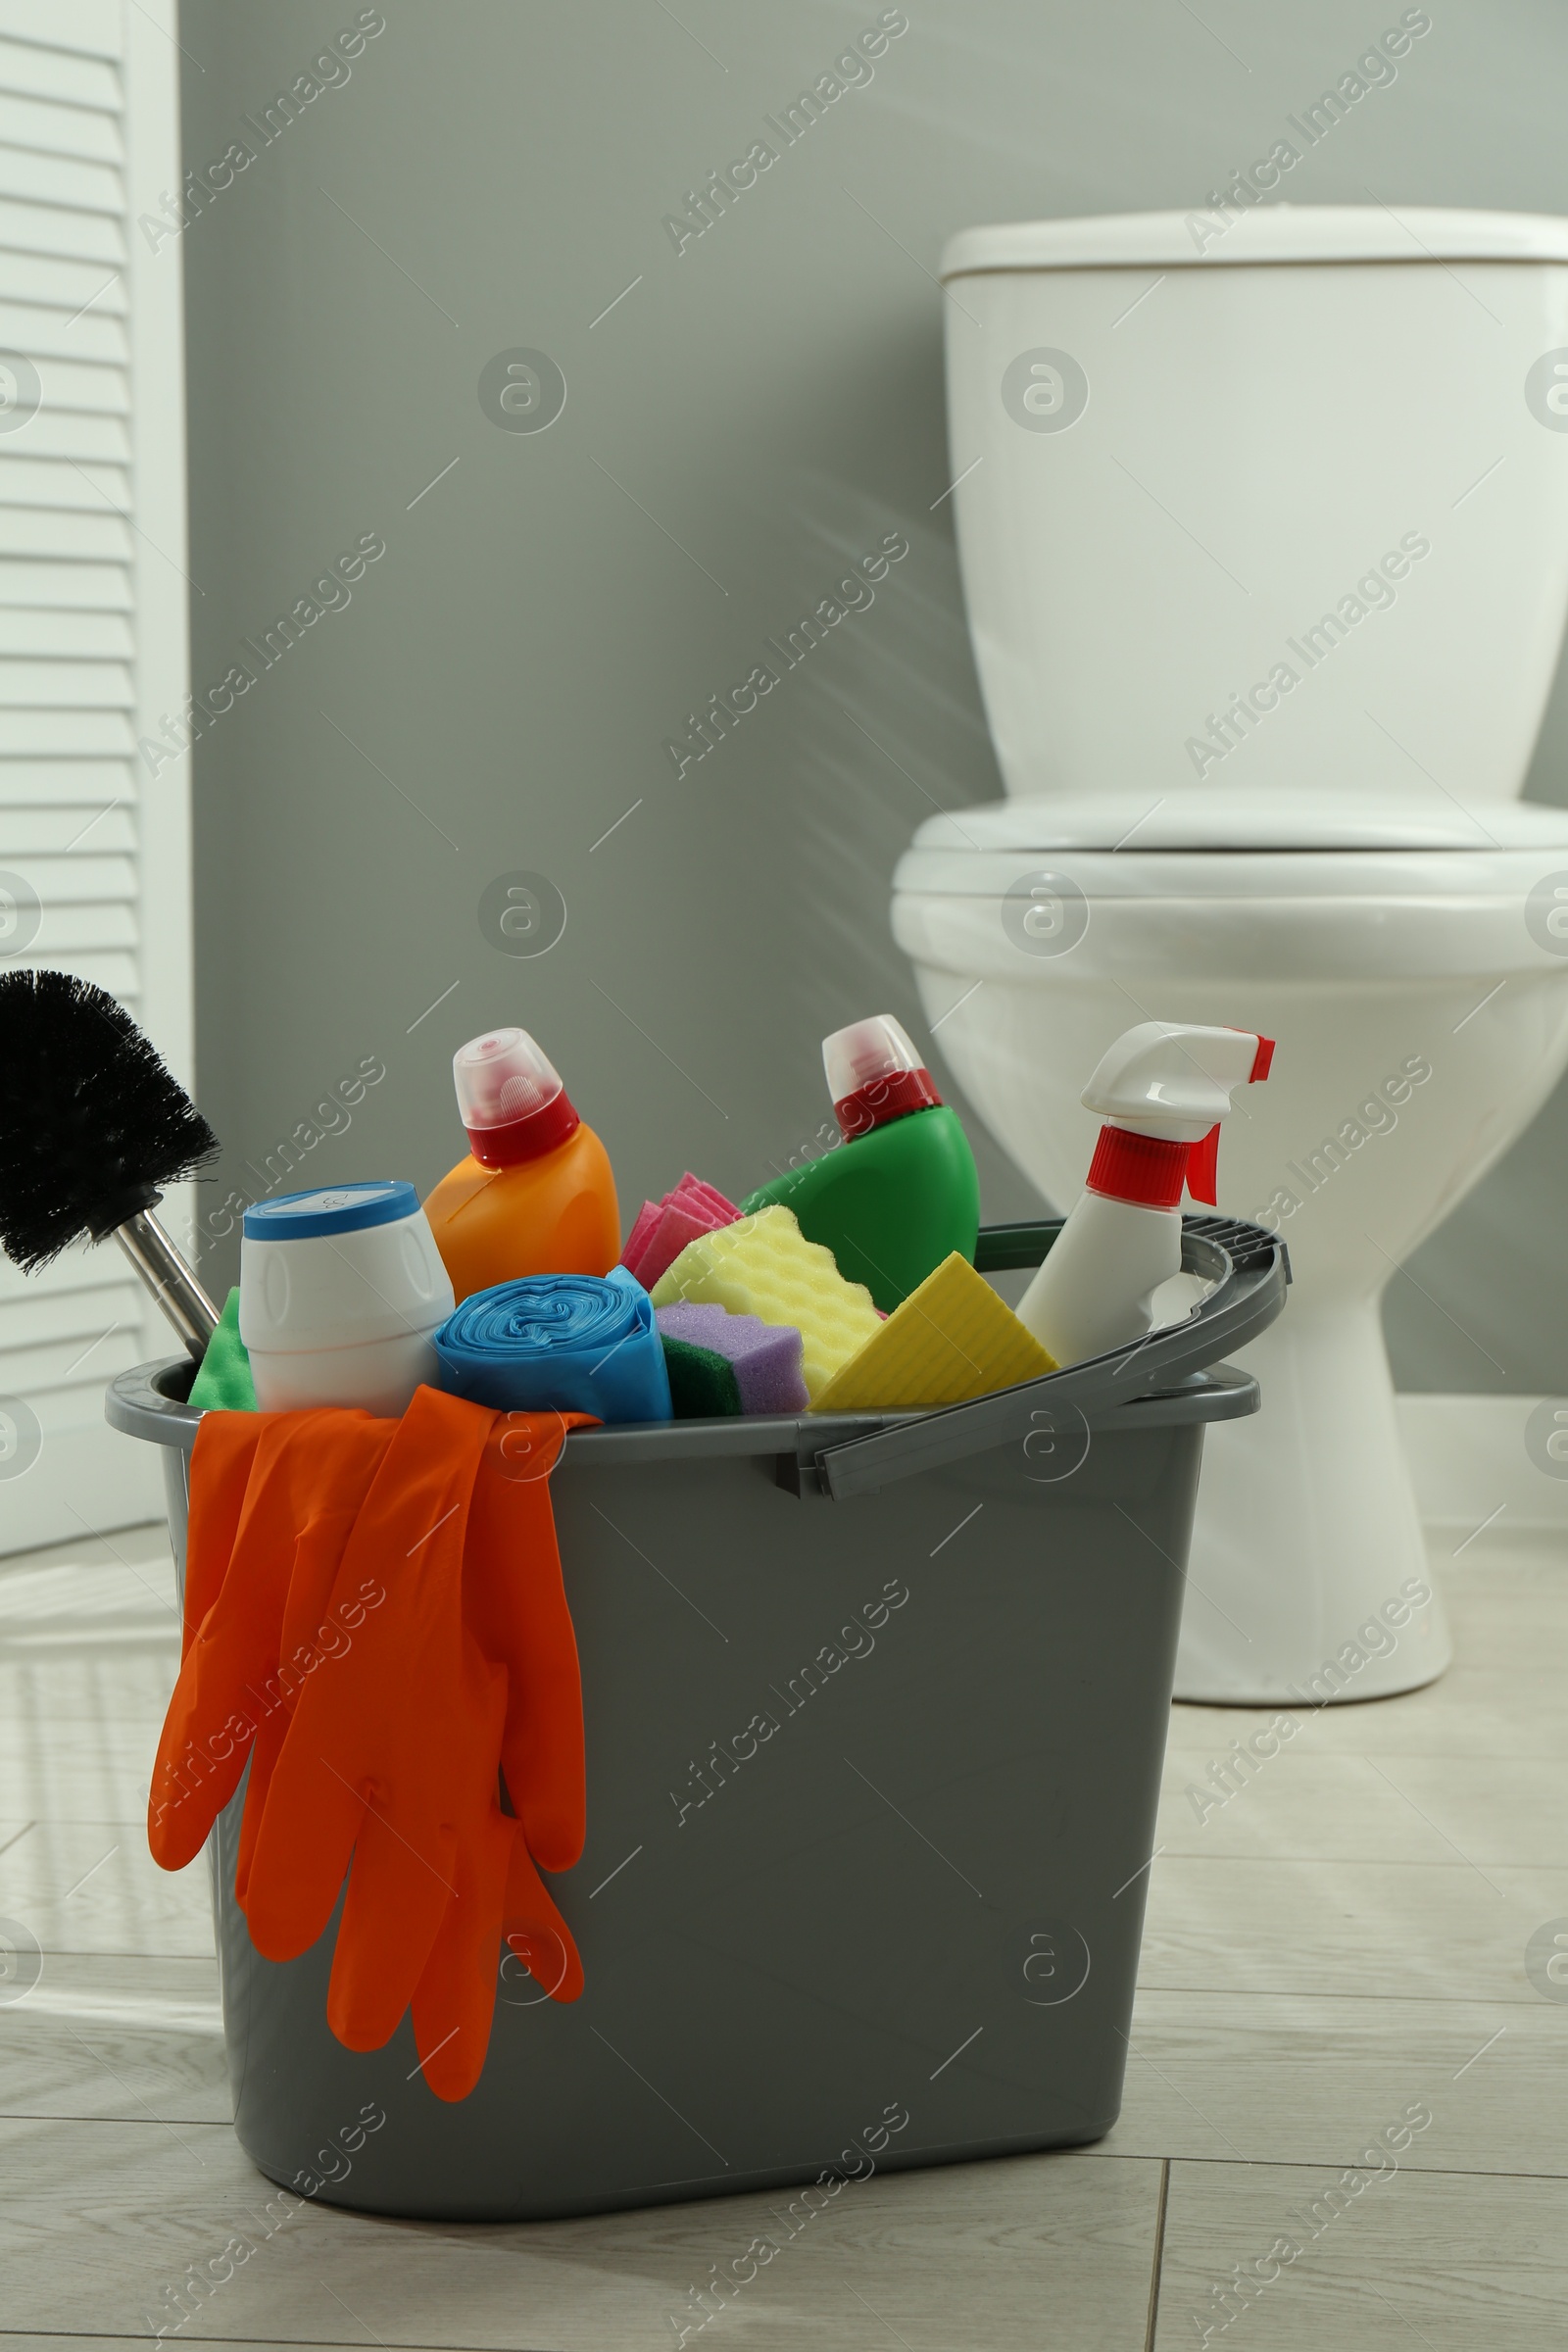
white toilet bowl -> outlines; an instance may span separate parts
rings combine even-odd
[[[1008,803],[926,825],[899,870],[894,924],[961,1086],[1013,1157],[1060,1208],[1078,1196],[1095,1136],[1078,1095],[1103,1049],[1142,1019],[1232,1024],[1277,1037],[1275,1071],[1225,1129],[1220,1202],[1285,1233],[1298,1276],[1288,1312],[1250,1354],[1265,1396],[1258,1421],[1213,1434],[1207,1450],[1176,1689],[1182,1697],[1255,1701],[1374,1696],[1432,1679],[1449,1653],[1436,1597],[1405,1613],[1401,1586],[1428,1584],[1377,1316],[1383,1284],[1528,1121],[1568,1059],[1568,815],[1517,804],[1568,609],[1568,221],[1508,214],[1264,205],[1250,213],[1131,216],[975,228],[944,256],[953,499],[970,635]],[[1386,1602],[1401,1615],[1396,1642],[1374,1633]]]
[[[1378,1303],[1391,1273],[1514,1139],[1568,1063],[1568,811],[1505,805],[1488,809],[1486,835],[1463,817],[1439,825],[1402,803],[1329,805],[1275,795],[1245,828],[1229,796],[1200,792],[1157,810],[1116,797],[1007,803],[927,822],[895,875],[894,935],[914,964],[925,1008],[967,1096],[1019,1165],[1062,1211],[1080,1192],[1099,1124],[1077,1100],[1086,1075],[1118,1033],[1145,1018],[1254,1028],[1278,1040],[1271,1082],[1240,1099],[1219,1152],[1219,1206],[1285,1235],[1297,1279],[1287,1313],[1245,1357],[1263,1387],[1258,1419],[1210,1434],[1198,1508],[1176,1687],[1183,1699],[1261,1703],[1371,1697],[1416,1687],[1443,1671],[1450,1652],[1398,1440]]]

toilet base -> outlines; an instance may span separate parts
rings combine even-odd
[[[1174,1685],[1179,1701],[1304,1708],[1392,1695],[1429,1684],[1451,1662],[1452,1646],[1443,1603],[1429,1571],[1420,1522],[1400,1442],[1377,1298],[1327,1306],[1308,1304],[1298,1292],[1284,1317],[1237,1359],[1260,1381],[1263,1402],[1257,1417],[1207,1432]]]

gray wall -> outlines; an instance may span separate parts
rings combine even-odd
[[[1377,0],[1206,0],[1200,16],[1168,0],[908,0],[909,30],[716,224],[678,255],[662,219],[881,14],[878,6],[721,0],[380,0],[386,27],[267,145],[247,123],[358,16],[353,0],[183,0],[185,160],[204,168],[241,138],[256,157],[180,235],[188,305],[194,683],[209,687],[243,661],[257,680],[195,747],[200,1095],[229,1152],[206,1204],[215,1280],[236,1265],[221,1200],[305,1121],[331,1127],[294,1180],[397,1172],[426,1187],[460,1152],[448,1059],[460,1040],[504,1019],[534,1030],[609,1145],[629,1205],[692,1167],[736,1195],[808,1140],[825,1115],[816,1039],[858,1011],[889,1007],[925,1035],[885,913],[892,864],[929,808],[998,796],[963,623],[948,503],[936,257],[947,234],[976,220],[1198,204],[1401,14]],[[1294,200],[1456,204],[1568,212],[1568,13],[1554,0],[1434,0],[1432,31],[1291,176]],[[1566,1092],[1392,1289],[1389,1323],[1399,1379],[1410,1388],[1568,1388],[1559,1297],[1568,1245],[1559,1200],[1568,1097]],[[890,530],[910,548],[877,592],[711,756],[677,781],[662,741]],[[567,405],[547,431],[503,431],[479,406],[485,363],[514,348],[542,349],[565,373]],[[478,919],[486,886],[518,869],[545,874],[567,906],[565,934],[541,957],[501,954]],[[243,650],[367,533],[386,553],[269,668]],[[1529,789],[1568,803],[1568,692],[1559,681]],[[1028,1211],[1032,1193],[971,1121],[991,1216]],[[315,1109],[364,1063],[386,1072],[342,1108]]]

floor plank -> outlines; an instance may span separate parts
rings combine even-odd
[[[189,2305],[195,2317],[179,2331],[222,2341],[560,2348],[560,2352],[638,2352],[669,2345],[705,2311],[701,2291],[737,2263],[757,2269],[712,2320],[758,2352],[851,2352],[900,2336],[916,2352],[984,2345],[992,2352],[1037,2352],[1046,2314],[1054,2338],[1088,2352],[1132,2352],[1144,2342],[1159,2197],[1158,2163],[1070,2156],[937,2169],[847,2185],[824,2211],[791,2213],[783,2192],[526,2227],[416,2226],[336,2213],[285,2197],[254,2173],[226,2130],[53,2122],[0,2125],[0,2230],[4,2230],[7,2328],[145,2337]],[[226,2272],[204,2297],[180,2283],[216,2261]],[[747,2252],[760,2238],[777,2247],[772,2258]]]
[[[1245,1763],[1235,1757],[1236,1737],[1209,1749],[1174,1744],[1167,1752],[1157,1839],[1169,1852],[1215,1858],[1285,1855],[1299,1859],[1441,1863],[1467,1859],[1477,1864],[1562,1869],[1568,1866],[1568,1807],[1563,1802],[1565,1774],[1543,1770],[1541,1759],[1510,1755],[1492,1758],[1485,1776],[1478,1776],[1472,1758],[1441,1754],[1383,1756],[1325,1751],[1312,1738],[1319,1727],[1310,1721],[1275,1752],[1260,1758],[1242,1741]]]
[[[1568,1870],[1479,1869],[1466,1863],[1386,1862],[1260,1857],[1210,1860],[1178,1854],[1159,1857],[1152,1873],[1140,1982],[1149,1986],[1363,1996],[1534,2001],[1537,1997],[1524,1973],[1524,1947],[1539,1925],[1568,1915]]]
[[[1413,2142],[1403,2161],[1412,2168],[1568,2177],[1568,2019],[1552,2004],[1331,1999],[1318,1996],[1159,1991],[1145,1984],[1137,1997],[1122,2116],[1101,2147],[1106,2153],[1324,2165],[1347,2164],[1420,2083],[1437,2121]]]
[[[1194,2344],[1234,2342],[1251,2352],[1388,2352],[1393,2345],[1425,2343],[1440,2352],[1557,2352],[1568,2294],[1568,2181],[1462,2178],[1404,2169],[1345,2195],[1342,2173],[1324,2169],[1174,2164],[1171,2170],[1154,2352],[1187,2352]],[[1245,2302],[1233,2283],[1228,2304],[1214,2290],[1233,2280],[1238,2264],[1255,2283]],[[1343,2211],[1325,2198],[1340,2183]]]
[[[160,1725],[178,1661],[179,1641],[172,1557],[164,1529],[137,1529],[0,1563],[0,1789],[9,1821],[92,1824],[144,1822],[147,1787]]]
[[[1457,1648],[1474,1667],[1507,1667],[1527,1660],[1536,1671],[1559,1671],[1568,1665],[1568,1617],[1559,1604],[1560,1580],[1568,1562],[1568,1536],[1548,1530],[1516,1531],[1505,1536],[1499,1528],[1481,1539],[1456,1560],[1443,1558],[1444,1544],[1429,1534],[1429,1554],[1444,1585]]]
[[[1559,1705],[1563,1675],[1538,1667],[1526,1642],[1511,1666],[1477,1666],[1462,1646],[1455,1662],[1436,1684],[1395,1699],[1296,1710],[1304,1727],[1310,1724],[1310,1751],[1365,1755],[1439,1754],[1481,1759],[1522,1757],[1568,1762],[1568,1711]],[[1276,1710],[1182,1704],[1173,1707],[1171,1743],[1215,1757],[1273,1722]]]
[[[23,1922],[45,1952],[209,1956],[214,1948],[209,1867],[204,1854],[177,1874],[163,1871],[151,1860],[144,1819],[89,1823],[42,1819],[18,1830],[0,1824],[0,1915]]]
[[[149,1959],[105,1955],[47,1954],[41,1978],[24,1999],[0,2007],[0,2116],[19,2119],[71,2118],[228,2124],[232,2110],[223,2044],[215,1959]]]
[[[66,1823],[137,1825],[144,1838],[150,1778],[163,1711],[172,1680],[172,1671],[161,1680],[154,1717],[99,1718],[89,1726],[51,1717],[43,1706],[0,1717],[0,1782],[8,1819]]]

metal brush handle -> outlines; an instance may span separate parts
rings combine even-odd
[[[199,1366],[220,1321],[220,1312],[190,1265],[150,1208],[137,1211],[115,1229],[115,1238],[179,1336],[192,1358]]]

